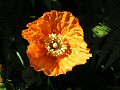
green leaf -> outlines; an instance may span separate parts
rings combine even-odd
[[[108,31],[109,33],[111,29],[107,26],[105,24],[99,23],[99,25],[95,26],[92,30],[94,34],[94,38],[95,37],[101,38],[107,35],[108,33]]]
[[[0,90],[6,90],[6,88],[4,84],[2,83],[0,83]]]
[[[34,19],[35,18],[37,17],[35,16],[29,16],[29,17]]]

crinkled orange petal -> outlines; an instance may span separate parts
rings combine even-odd
[[[50,73],[54,70],[52,69],[51,71],[50,68],[54,66],[52,65],[56,65],[58,63],[54,61],[56,60],[55,57],[50,57],[47,55],[43,55],[45,56],[40,56],[39,58],[35,59],[31,59],[30,64],[32,68],[33,66],[36,71],[40,71],[43,70],[43,71],[47,69]],[[49,75],[49,74],[48,73],[48,75]]]
[[[32,68],[33,66],[36,71],[40,71],[46,69],[46,68],[49,69],[49,67],[53,65],[53,62],[54,64],[56,60],[55,59],[57,58],[53,57],[50,57],[50,56],[46,54],[46,49],[44,49],[44,48],[39,46],[39,47],[36,46],[32,44],[30,45],[29,46],[27,52],[28,56],[30,60],[30,64]]]

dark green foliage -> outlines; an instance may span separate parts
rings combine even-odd
[[[97,66],[101,65],[102,61],[104,65],[105,65],[104,70],[111,66],[114,62],[118,62],[118,61],[120,57],[120,43],[119,45],[120,39],[120,34],[119,36],[120,30],[120,19],[119,21],[120,15],[120,5],[118,1],[116,0],[114,0],[112,9],[111,13],[105,21],[108,25],[111,29],[112,28],[111,32],[109,33],[108,37],[106,37],[105,41],[102,47],[100,56],[99,57]]]

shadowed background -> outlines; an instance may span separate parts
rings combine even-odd
[[[7,89],[8,90],[19,90],[17,89],[24,90],[54,90],[68,90],[120,90],[120,34],[120,5],[120,1],[118,0],[63,0],[8,0],[0,0],[0,42],[1,40],[0,49],[0,62],[3,66],[3,70],[2,77],[4,78],[3,81]],[[21,35],[21,31],[26,28],[26,24],[35,20],[41,16],[42,16],[44,12],[51,11],[51,10],[68,11],[69,11],[80,20],[80,24],[84,30],[85,40],[88,43],[88,47],[91,48],[91,52],[93,56],[85,65],[81,65],[74,67],[72,71],[67,73],[66,75],[61,75],[57,77],[50,77],[50,82],[48,82],[48,77],[43,74],[43,72],[35,72],[33,68],[29,67],[29,60],[26,54],[27,45],[28,45],[27,41],[23,39]],[[99,24],[100,23],[104,23],[109,27],[112,29],[108,35],[102,38],[93,37],[94,32],[93,34],[92,28]],[[24,61],[26,68],[23,67],[16,53],[17,52],[20,54]]]

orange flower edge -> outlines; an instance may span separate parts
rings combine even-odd
[[[72,13],[66,11],[62,12],[53,10],[54,11],[44,13],[42,17],[41,17],[37,20],[31,23],[27,24],[28,29],[22,31],[22,36],[30,43],[29,47],[28,45],[27,54],[30,60],[30,65],[37,71],[42,71],[48,76],[57,76],[61,74],[65,74],[69,71],[71,71],[74,66],[82,64],[84,64],[88,61],[87,60],[93,55],[89,53],[90,49],[88,48],[86,43],[84,40],[83,30],[79,24],[79,22],[78,18],[74,17],[72,14]]]

